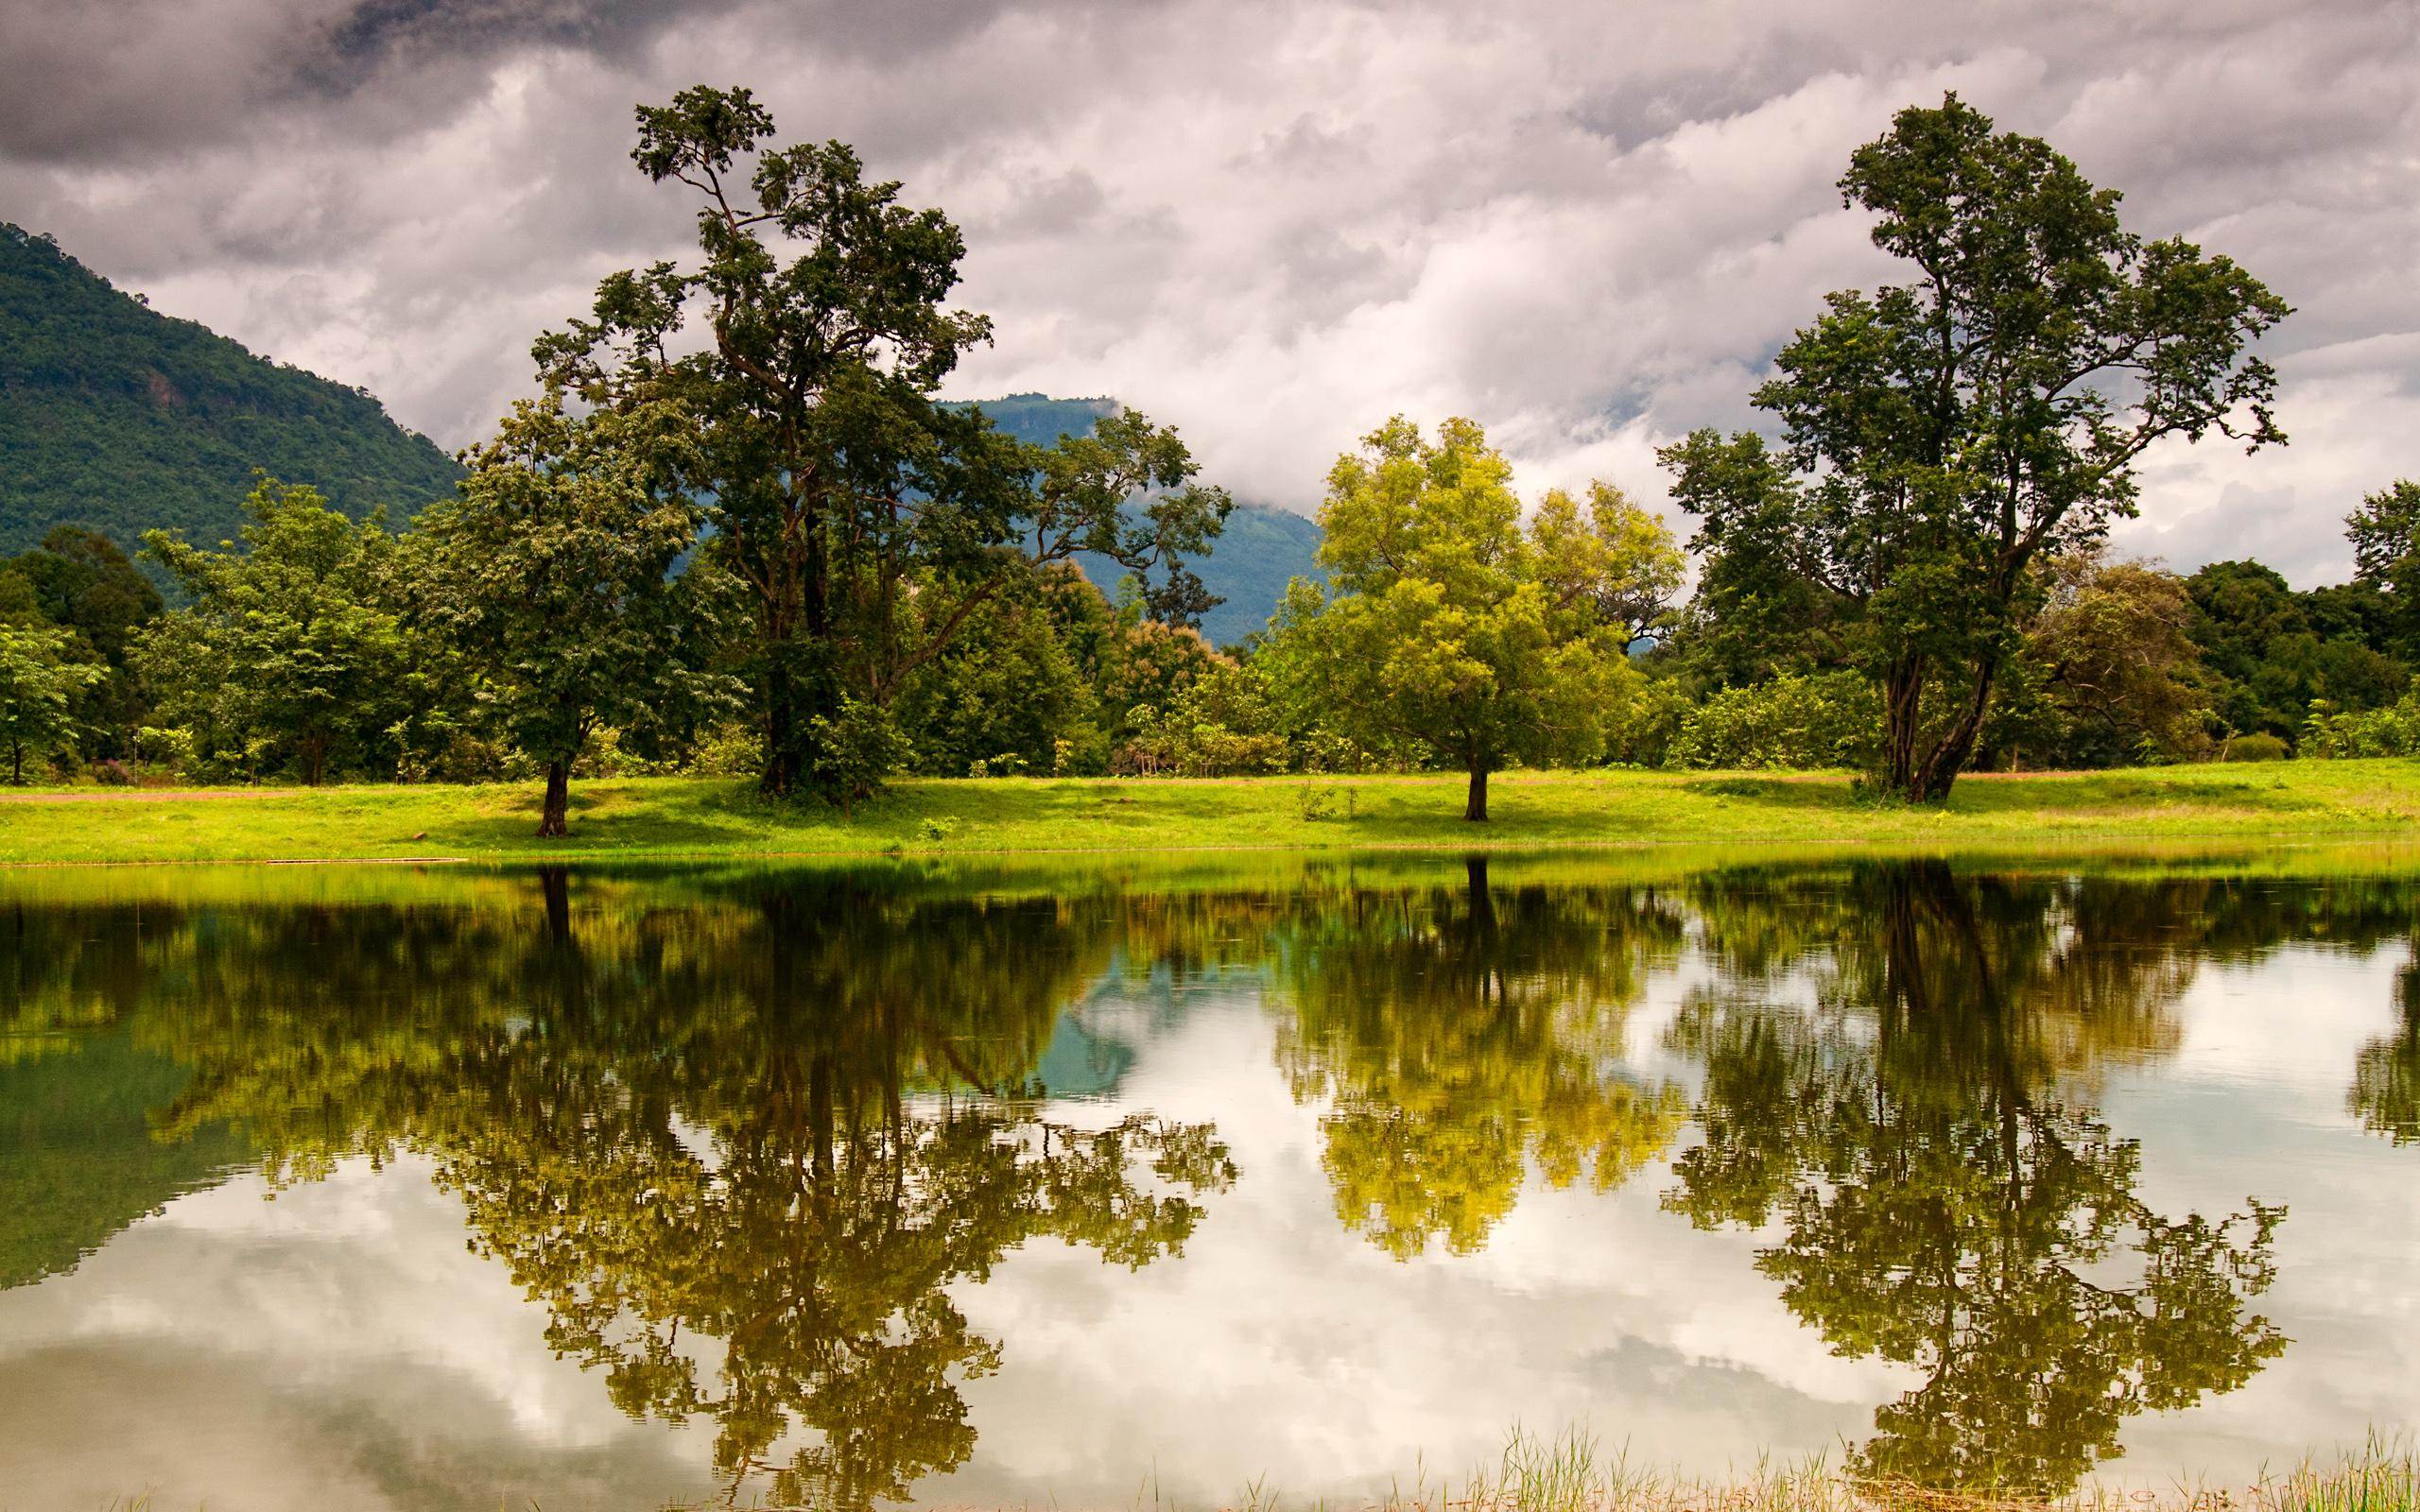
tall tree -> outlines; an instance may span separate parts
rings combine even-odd
[[[1606,558],[1595,565],[1547,549],[1559,533],[1580,533],[1571,510],[1547,511],[1533,530],[1524,531],[1508,464],[1469,420],[1448,420],[1432,444],[1412,422],[1399,416],[1337,461],[1319,520],[1326,535],[1319,555],[1333,591],[1297,577],[1281,608],[1271,646],[1276,678],[1295,703],[1324,710],[1339,725],[1375,743],[1420,742],[1470,775],[1465,818],[1487,819],[1487,775],[1511,761],[1592,755],[1601,745],[1601,719],[1627,638],[1599,619],[1599,596],[1616,578]]]
[[[697,541],[705,511],[682,487],[695,448],[694,428],[677,405],[658,403],[575,419],[551,396],[539,403],[523,402],[475,455],[458,500],[431,507],[422,524],[437,550],[424,597],[431,618],[451,627],[479,662],[516,745],[545,767],[540,836],[566,834],[569,771],[595,731],[610,725],[643,742],[739,704],[737,680],[711,669],[729,634],[721,569],[695,561],[676,575],[672,567]]]
[[[2001,670],[2017,647],[2037,557],[2093,545],[2113,519],[2135,513],[2135,459],[2161,438],[2219,432],[2255,448],[2286,440],[2270,413],[2275,373],[2243,348],[2290,312],[2288,305],[2234,263],[2177,238],[2147,243],[2119,225],[2117,192],[2096,188],[2044,141],[2002,131],[1951,94],[1938,109],[1908,108],[1884,138],[1858,149],[1841,184],[1844,203],[1876,213],[1875,245],[1915,265],[1912,284],[1829,295],[1827,313],[1786,345],[1753,402],[1781,421],[1786,448],[1771,459],[1760,438],[1701,431],[1658,455],[1676,473],[1675,496],[1705,521],[1697,543],[1710,555],[1708,580],[1737,583],[1748,603],[1850,627],[1841,646],[1885,694],[1887,786],[1913,801],[1942,799],[1973,750]]]
[[[684,89],[668,107],[639,107],[635,163],[653,181],[675,180],[698,193],[700,264],[692,271],[668,262],[605,279],[590,319],[541,337],[533,352],[545,382],[613,408],[667,397],[687,404],[704,437],[690,485],[710,502],[715,551],[747,585],[755,613],[755,679],[766,737],[765,789],[786,795],[803,784],[843,801],[862,785],[852,751],[865,745],[911,672],[942,651],[1007,575],[1081,550],[1105,551],[1132,568],[1168,567],[1171,611],[1184,612],[1201,597],[1181,556],[1203,548],[1228,509],[1224,494],[1191,485],[1195,466],[1172,433],[1129,415],[1084,443],[1063,443],[1053,462],[994,430],[979,412],[944,409],[930,397],[968,349],[990,338],[986,318],[943,307],[964,249],[959,230],[938,210],[899,206],[897,182],[868,183],[855,151],[838,142],[757,151],[774,123],[746,89]],[[713,331],[708,349],[676,356],[675,338],[691,305],[702,306]],[[1152,494],[1150,508],[1129,520],[1119,507],[1137,491]]]

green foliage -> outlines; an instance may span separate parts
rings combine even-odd
[[[609,726],[642,753],[739,707],[737,681],[710,668],[729,638],[735,587],[711,561],[696,560],[676,576],[672,567],[695,544],[705,512],[681,486],[696,445],[689,420],[676,405],[648,404],[575,419],[550,395],[541,403],[522,402],[476,455],[458,499],[424,515],[425,558],[415,591],[423,612],[468,652],[512,743],[547,771],[547,796],[539,833],[562,834],[570,770],[594,734]],[[869,744],[856,741],[837,782],[861,782]]]
[[[107,667],[70,659],[72,632],[54,628],[17,628],[0,625],[0,747],[8,753],[11,783],[23,784],[26,757],[29,750],[38,753],[65,741],[73,728],[72,713],[78,696],[107,677]]]
[[[2312,703],[2295,751],[2299,756],[2311,759],[2331,759],[2412,755],[2420,752],[2420,694],[2407,693],[2394,707],[2363,711],[2335,711],[2323,700]]]
[[[1054,766],[1059,741],[1071,740],[1082,753],[1079,763],[1094,770],[1105,769],[1106,738],[1096,723],[1097,697],[1053,611],[1063,600],[1089,594],[1100,621],[1107,617],[1098,596],[1071,567],[1061,566],[1010,584],[973,609],[946,647],[909,677],[894,707],[899,727],[913,746],[912,768],[925,775],[963,776],[972,763],[1011,752],[1043,770]],[[1074,579],[1053,585],[1052,576],[1064,575]]]
[[[83,526],[130,548],[149,530],[167,529],[205,543],[235,539],[246,517],[240,505],[256,468],[312,486],[336,507],[357,519],[382,507],[405,518],[449,491],[460,469],[427,438],[398,428],[371,395],[253,355],[196,323],[160,316],[79,266],[50,239],[0,223],[0,553],[24,552],[61,526]]]
[[[1910,284],[1829,295],[1827,313],[1786,345],[1753,402],[1781,420],[1787,447],[1776,459],[1759,438],[1700,432],[1658,455],[1676,473],[1675,497],[1702,517],[1709,604],[1727,660],[1777,662],[1821,649],[1863,671],[1884,691],[1886,783],[1910,800],[1942,798],[1972,752],[2037,592],[2036,559],[2094,545],[2111,519],[2134,513],[2135,458],[2161,437],[2219,432],[2256,446],[2284,441],[2268,410],[2275,374],[2243,347],[2288,314],[2288,306],[2239,267],[2180,240],[2146,243],[2118,225],[2116,192],[2097,189],[2043,141],[2002,131],[1950,94],[1939,109],[1905,109],[1887,136],[1858,149],[1841,184],[1845,201],[1876,214],[1874,243],[1922,271]]]
[[[314,489],[263,477],[244,503],[252,522],[242,528],[243,552],[205,552],[158,529],[146,534],[147,555],[163,564],[191,603],[139,634],[131,656],[159,695],[158,723],[187,731],[195,758],[205,765],[253,778],[290,764],[303,782],[316,786],[334,765],[393,767],[395,746],[388,731],[412,717],[417,668],[430,656],[420,630],[407,630],[392,593],[396,543],[376,522],[358,525],[328,507]]]
[[[1131,711],[1127,720],[1134,733],[1119,753],[1120,766],[1141,772],[1202,777],[1257,775],[1286,771],[1297,760],[1294,747],[1281,728],[1267,673],[1256,664],[1219,663],[1175,693],[1165,711],[1145,704]]]
[[[2036,606],[2022,623],[2023,639],[2002,668],[1992,710],[1976,747],[1978,766],[2074,769],[2205,758],[2212,750],[2212,684],[2190,632],[2196,617],[2185,579],[2150,564],[2108,558],[2097,551],[2047,558],[2036,564]]]
[[[2404,478],[2365,498],[2346,519],[2347,535],[2356,555],[2356,581],[2376,590],[2387,600],[2387,618],[2394,635],[2397,649],[2408,656],[2420,653],[2420,484]]]
[[[97,661],[106,668],[106,677],[78,691],[72,713],[76,736],[74,752],[89,759],[122,758],[131,754],[131,733],[149,712],[150,694],[129,658],[134,634],[163,611],[160,593],[113,542],[96,532],[62,524],[47,533],[40,549],[26,553],[0,568],[0,620],[29,626],[49,624],[74,633],[74,660]]]
[[[1417,743],[1470,774],[1466,818],[1486,818],[1486,777],[1510,763],[1592,759],[1602,747],[1604,713],[1623,673],[1621,635],[1599,620],[1599,599],[1621,581],[1608,536],[1582,528],[1568,501],[1524,532],[1507,464],[1468,420],[1448,420],[1434,445],[1399,416],[1335,464],[1320,520],[1334,593],[1298,579],[1280,612],[1267,655],[1283,699],[1322,713],[1338,730],[1367,744]],[[1559,558],[1547,549],[1583,534],[1605,552]]]
[[[1231,646],[1267,629],[1269,619],[1294,576],[1317,576],[1316,555],[1322,533],[1311,521],[1288,510],[1239,504],[1194,566],[1212,606],[1201,611],[1197,627],[1211,645]],[[1052,399],[1041,393],[1022,393],[996,400],[947,403],[942,408],[978,409],[998,430],[1028,445],[1048,447],[1063,436],[1088,437],[1098,420],[1120,411],[1115,399]],[[1130,569],[1115,557],[1083,550],[1069,559],[1097,583],[1115,587]],[[1165,588],[1170,576],[1167,568],[1154,565],[1136,574],[1146,590]],[[1124,507],[1129,516],[1141,516],[1145,505],[1131,499]]]
[[[2212,675],[2210,694],[2222,725],[2239,733],[2263,732],[2290,741],[2297,737],[2312,699],[2325,699],[2338,711],[2365,711],[2393,705],[2410,681],[2408,668],[2397,659],[2396,599],[2370,578],[2308,593],[2294,593],[2275,571],[2250,560],[2206,565],[2185,581],[2193,608],[2189,632]]]
[[[2291,747],[2278,737],[2262,731],[2235,737],[2225,744],[2222,759],[2229,762],[2253,763],[2284,760],[2292,755]]]
[[[1670,768],[1759,769],[1869,768],[1880,751],[1880,702],[1871,684],[1854,672],[1806,677],[1783,676],[1760,684],[1721,690],[1682,713],[1661,762]]]
[[[1039,451],[996,431],[979,412],[944,407],[931,397],[966,350],[990,338],[989,320],[942,304],[958,279],[963,239],[942,212],[899,206],[897,183],[868,183],[856,154],[838,142],[758,150],[773,122],[747,90],[684,89],[668,107],[640,107],[636,164],[654,181],[676,180],[699,195],[700,265],[691,272],[667,263],[605,279],[589,319],[543,336],[532,351],[546,384],[612,409],[669,398],[686,405],[701,431],[684,483],[711,504],[712,554],[748,586],[755,622],[751,667],[765,725],[766,791],[784,796],[804,786],[833,796],[850,786],[822,770],[833,755],[817,742],[848,696],[889,709],[980,607],[1045,564],[1084,550],[1111,555],[1132,569],[1165,566],[1168,581],[1150,592],[1153,615],[1181,622],[1198,614],[1207,594],[1181,564],[1217,534],[1229,501],[1192,481],[1196,468],[1177,437],[1131,411],[1100,417],[1091,433]],[[678,335],[693,306],[712,326],[713,343],[677,357]],[[743,192],[737,163],[754,157]]]

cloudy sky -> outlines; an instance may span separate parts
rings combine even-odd
[[[1603,476],[1660,499],[1652,447],[1695,426],[1751,424],[1745,392],[1825,291],[1894,277],[1832,186],[1853,147],[1885,130],[1893,111],[1954,90],[2010,128],[2048,137],[2098,182],[2123,190],[2135,230],[2188,236],[2244,264],[2300,310],[2265,345],[2282,371],[2289,450],[2248,457],[2221,443],[2159,451],[2146,468],[2145,517],[2120,541],[2182,567],[2249,554],[2309,587],[2350,572],[2338,521],[2361,493],[2420,470],[2420,16],[2412,4],[2217,0],[1581,4],[1530,0],[1446,5],[1185,0],[12,0],[0,10],[0,218],[46,232],[111,279],[268,354],[377,391],[399,420],[456,447],[528,387],[530,337],[582,309],[600,274],[683,250],[691,206],[631,166],[631,107],[693,83],[747,84],[770,105],[784,139],[838,137],[966,229],[964,304],[995,317],[998,339],[961,369],[951,393],[1110,394],[1183,429],[1212,475],[1246,498],[1310,510],[1333,455],[1391,413],[1474,416],[1515,456],[1528,488]]]

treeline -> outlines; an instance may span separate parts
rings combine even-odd
[[[815,795],[846,810],[895,775],[1240,774],[1436,767],[1468,774],[1467,816],[1485,819],[1489,774],[1519,765],[1860,767],[1885,795],[1936,800],[1962,771],[2420,749],[2411,671],[2420,642],[2420,486],[2397,482],[2353,511],[2356,581],[2300,594],[2258,563],[2224,562],[2186,576],[2106,552],[2109,524],[2135,512],[2135,459],[2169,436],[2278,446],[2273,373],[2250,345],[2290,311],[2243,268],[2183,241],[2143,242],[2065,158],[1946,97],[1855,153],[1842,194],[1876,215],[1875,241],[1924,275],[1905,286],[1835,293],[1752,396],[1779,435],[1697,433],[1658,454],[1698,527],[1687,555],[1660,521],[1605,483],[1524,501],[1478,425],[1391,421],[1336,461],[1320,515],[1322,580],[1296,577],[1265,628],[1215,650],[1198,628],[1219,601],[1187,567],[1217,541],[1233,508],[1172,431],[1125,411],[1046,445],[934,393],[989,320],[945,305],[964,247],[941,211],[907,209],[838,143],[759,149],[772,124],[745,90],[695,89],[638,112],[640,169],[696,196],[700,255],[606,278],[591,312],[532,348],[544,391],[469,454],[457,492],[397,531],[267,478],[251,494],[241,548],[211,552],[154,530],[145,548],[186,601],[171,613],[106,541],[63,529],[0,574],[0,736],[15,778],[29,757],[122,781],[154,766],[199,780],[547,780],[543,833],[560,833],[576,770],[751,773],[769,796]]]

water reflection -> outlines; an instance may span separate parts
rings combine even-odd
[[[1587,1169],[1596,1191],[1611,1191],[1668,1145],[1685,1122],[1685,1095],[1668,1082],[1651,1087],[1606,1069],[1623,1051],[1625,1022],[1651,971],[1673,965],[1685,927],[1678,904],[1649,888],[1529,885],[1499,890],[1490,886],[1486,858],[1468,860],[1463,885],[1345,891],[1302,912],[1289,929],[1286,983],[1293,1015],[1281,1034],[1280,1056],[1298,1097],[1328,1100],[1325,1160],[1340,1221],[1400,1259],[1420,1253],[1434,1235],[1454,1254],[1474,1253],[1512,1206],[1532,1166],[1552,1185],[1569,1186]]]
[[[2369,1041],[2360,1053],[2346,1107],[2370,1130],[2386,1136],[2397,1146],[2420,1142],[2420,959],[2416,959],[2399,973],[2394,989],[2395,1033]]]
[[[2164,1217],[2138,1198],[2139,1151],[2097,1119],[2085,1098],[2087,1074],[2108,1060],[2167,1054],[2179,1038],[2172,1017],[2211,899],[2202,886],[2133,887],[2109,897],[2048,882],[1955,876],[1945,862],[1862,867],[1811,887],[1780,877],[1705,900],[1709,926],[1756,944],[1734,958],[1755,969],[1690,1002],[1671,1038],[1706,1068],[1703,1144],[1680,1157],[1668,1206],[1700,1225],[1779,1223],[1785,1235],[1757,1259],[1790,1308],[1839,1351],[1916,1366],[1924,1383],[1876,1412],[1876,1435],[1852,1454],[1859,1471],[1926,1484],[2060,1494],[2117,1446],[2124,1419],[2238,1387],[2288,1341],[2248,1304],[2275,1279],[2271,1242],[2285,1210],[2253,1199],[2225,1218]],[[1770,1006],[1757,984],[1819,954],[1813,1010]]]
[[[575,909],[565,875],[538,878],[543,912],[414,908],[270,909],[155,922],[131,976],[175,984],[144,1003],[137,1033],[195,1071],[159,1122],[167,1139],[233,1126],[248,1130],[279,1182],[317,1177],[349,1156],[432,1155],[441,1185],[462,1197],[475,1242],[549,1311],[548,1344],[604,1373],[614,1401],[629,1413],[716,1421],[716,1466],[734,1489],[766,1470],[780,1503],[860,1507],[964,1462],[975,1441],[958,1384],[996,1367],[1000,1347],[970,1329],[945,1289],[984,1279],[1010,1248],[1048,1235],[1132,1268],[1179,1251],[1203,1212],[1190,1198],[1237,1176],[1213,1127],[1132,1115],[1099,1128],[1050,1120],[1030,1085],[1060,1007],[1105,956],[1104,910],[908,900],[842,885],[774,885],[695,907]]]
[[[1911,1366],[1920,1383],[1876,1409],[1858,1467],[1922,1484],[2060,1493],[2118,1449],[2127,1420],[2239,1388],[2290,1343],[2260,1313],[2286,1210],[2258,1192],[2208,1215],[2150,1204],[2141,1151],[2101,1111],[2106,1082],[2177,1056],[2196,975],[2297,942],[2376,950],[2410,938],[2411,889],[2397,879],[2266,884],[2205,875],[1955,868],[1941,860],[1554,873],[1472,861],[1314,868],[1252,885],[967,885],[904,867],[873,874],[493,875],[364,898],[214,896],[166,902],[19,906],[0,1005],[0,1192],[57,1191],[51,1211],[0,1200],[0,1285],[55,1274],[174,1192],[247,1159],[283,1186],[412,1151],[461,1202],[471,1239],[544,1310],[550,1347],[599,1373],[616,1405],[647,1419],[710,1421],[724,1486],[783,1503],[863,1507],[970,1461],[977,1439],[962,1384],[1000,1367],[1016,1344],[975,1329],[951,1295],[1031,1240],[1058,1240],[1131,1269],[1179,1255],[1240,1173],[1217,1127],[1075,1098],[1110,1090],[1136,1054],[1071,1018],[1104,980],[1242,967],[1260,987],[1288,1090],[1316,1110],[1332,1219],[1389,1257],[1478,1254],[1536,1184],[1609,1194],[1666,1159],[1662,1206],[1699,1228],[1757,1228],[1757,1267],[1832,1351]],[[2420,1138],[2420,963],[2399,982],[2396,1030],[2362,1050],[2348,1097],[2355,1118],[2400,1144]],[[1660,1042],[1696,1089],[1637,1069],[1640,1005],[1685,971],[1692,986]]]

